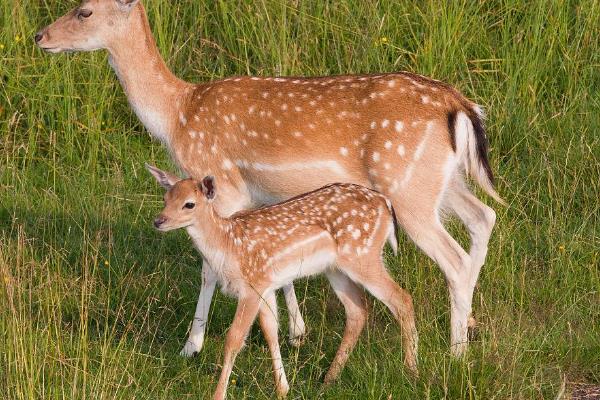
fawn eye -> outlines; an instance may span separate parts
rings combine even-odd
[[[77,12],[77,18],[80,20],[82,20],[91,16],[93,11],[85,9],[82,9]]]
[[[184,204],[184,208],[189,209],[193,209],[195,207],[195,203],[192,202],[188,202]]]

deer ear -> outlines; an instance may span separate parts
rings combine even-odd
[[[212,200],[215,196],[215,178],[212,176],[206,176],[202,181],[200,184],[200,188],[203,194],[205,195],[207,199]]]
[[[151,165],[146,163],[145,166],[148,170],[155,178],[161,186],[167,190],[170,190],[172,186],[180,180],[178,177],[168,172],[159,169]]]
[[[128,11],[132,9],[139,1],[140,0],[115,0],[118,6],[124,11]]]

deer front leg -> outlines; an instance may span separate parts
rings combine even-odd
[[[254,292],[246,297],[240,298],[236,311],[233,322],[227,333],[225,342],[224,357],[223,365],[217,388],[214,395],[214,400],[220,400],[225,399],[227,388],[235,359],[240,350],[243,345],[251,326],[255,319],[259,309],[260,299]]]
[[[209,310],[213,295],[217,279],[216,275],[211,267],[205,259],[203,259],[202,274],[202,284],[190,333],[187,341],[180,353],[181,356],[190,357],[199,352],[203,345],[205,332]]]

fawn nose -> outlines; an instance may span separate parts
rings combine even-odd
[[[157,229],[158,228],[167,220],[167,218],[163,216],[160,216],[154,220],[154,225]]]
[[[34,37],[35,43],[39,43],[42,38],[43,38],[43,34],[41,30],[40,32],[37,32]]]

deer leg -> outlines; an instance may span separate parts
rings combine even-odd
[[[235,359],[241,348],[255,319],[259,309],[260,298],[254,293],[244,297],[239,300],[233,322],[227,333],[225,341],[223,366],[217,387],[214,396],[214,400],[220,400],[225,399],[227,388]]]
[[[206,260],[203,260],[202,273],[202,285],[195,312],[190,333],[187,341],[180,353],[181,356],[190,357],[200,351],[203,345],[206,326],[208,319],[209,310],[217,280],[217,276]]]
[[[276,297],[274,293],[265,295],[264,302],[260,305],[259,318],[260,325],[270,350],[273,366],[273,371],[278,397],[285,397],[290,388],[286,377],[278,340],[278,321]]]
[[[325,384],[329,384],[336,380],[341,372],[363,329],[367,318],[367,309],[364,294],[360,288],[346,276],[342,273],[338,271],[329,271],[326,275],[334,290],[338,298],[344,306],[346,314],[346,321],[344,335],[341,342],[334,359],[324,379]]]
[[[304,340],[305,330],[305,324],[303,320],[295,293],[293,283],[291,283],[283,287],[284,296],[289,315],[289,340],[292,345],[296,347],[300,346]]]
[[[467,336],[468,320],[471,313],[472,301],[472,292],[470,288],[470,274],[472,262],[471,258],[443,227],[437,215],[421,218],[415,213],[398,214],[400,223],[408,235],[416,244],[420,248],[439,265],[444,275],[449,288],[451,333],[451,351],[454,356],[460,356],[466,351],[468,340]]]
[[[417,354],[418,338],[416,327],[412,297],[407,291],[403,289],[391,278],[384,265],[380,254],[376,255],[372,255],[369,260],[364,259],[353,262],[352,267],[345,270],[347,274],[353,281],[362,285],[374,296],[385,304],[392,313],[400,325],[403,340],[404,356],[404,363],[413,373],[417,374],[417,365],[416,358]],[[340,262],[341,265],[348,265],[348,262],[344,263]]]
[[[463,182],[456,182],[448,192],[444,202],[446,207],[449,207],[458,217],[468,229],[471,239],[471,246],[469,252],[472,261],[472,265],[470,275],[470,285],[474,290],[481,268],[485,261],[488,249],[488,244],[492,230],[495,224],[496,215],[493,209],[483,203],[471,193],[469,189],[464,186]]]

